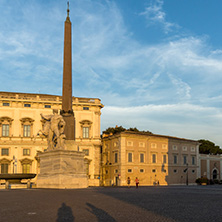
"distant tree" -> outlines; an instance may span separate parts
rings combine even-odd
[[[140,132],[144,133],[151,134],[153,133],[149,131],[142,131],[138,130],[135,126],[134,128],[130,128],[126,130],[129,131]]]
[[[142,131],[143,133],[152,134],[154,134],[152,132],[148,131]]]
[[[135,127],[134,128],[130,128],[126,130],[128,131],[141,132]]]
[[[111,127],[107,128],[104,132],[103,130],[103,134],[108,134],[106,135],[114,134],[125,131],[126,129],[121,126],[117,126],[115,127]]]
[[[201,143],[201,145],[199,147],[199,152],[203,154],[222,154],[222,149],[220,149],[220,147],[216,145],[212,142],[208,140],[206,140],[202,139],[197,142]]]
[[[132,128],[134,127],[129,127],[131,128],[127,129],[121,126],[117,126],[115,127],[110,127],[106,129],[106,130],[101,133],[104,134],[108,135],[112,134],[113,135],[120,132],[126,131],[141,132],[151,134],[153,134],[149,131],[139,131],[136,127]]]

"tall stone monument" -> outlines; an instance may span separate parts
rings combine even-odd
[[[69,15],[69,3],[68,1],[67,17],[65,22],[64,37],[64,49],[63,70],[63,82],[62,103],[62,109],[60,112],[64,119],[66,123],[65,133],[66,137],[66,140],[71,140],[72,142],[75,138],[75,132],[74,125],[75,127],[74,113],[72,107],[72,40],[71,27],[71,23]]]
[[[84,159],[84,153],[77,151],[75,141],[75,124],[74,113],[72,109],[72,61],[71,26],[71,22],[69,16],[69,3],[68,1],[67,17],[65,22],[64,41],[64,52],[63,75],[62,109],[59,116],[58,110],[54,110],[52,115],[46,115],[41,114],[42,120],[45,122],[44,127],[39,133],[41,135],[47,137],[48,143],[48,147],[46,152],[39,154],[40,164],[40,173],[37,179],[37,188],[54,188],[63,189],[84,188],[88,187],[88,181],[86,173],[86,165]]]

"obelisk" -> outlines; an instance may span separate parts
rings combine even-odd
[[[64,145],[64,147],[60,147],[49,150],[39,154],[40,166],[40,172],[38,175],[36,183],[37,188],[69,189],[82,188],[88,188],[88,179],[86,171],[86,163],[84,159],[84,152],[77,151],[75,142],[74,129],[74,114],[72,108],[72,70],[71,29],[71,24],[69,16],[69,3],[68,1],[67,17],[65,22],[64,49],[63,77],[62,109],[60,112],[64,119],[66,123],[65,129],[64,131],[66,138]]]
[[[72,26],[69,15],[69,0],[68,2],[67,15],[65,23],[64,32],[64,47],[63,68],[63,82],[62,103],[62,109],[60,112],[64,119],[66,123],[65,131],[64,131],[66,138],[66,140],[75,140],[75,122],[74,113],[72,107],[72,35],[71,31]]]

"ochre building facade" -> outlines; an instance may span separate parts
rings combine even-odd
[[[1,173],[39,173],[38,152],[42,152],[47,149],[47,139],[37,136],[39,130],[42,130],[44,123],[41,118],[41,114],[48,115],[52,114],[53,109],[61,110],[62,102],[62,96],[24,93],[0,92],[0,167]],[[89,180],[89,186],[99,186],[101,155],[100,122],[101,109],[103,106],[99,98],[81,98],[73,97],[72,105],[75,117],[75,139],[77,150],[85,152],[85,161],[87,164],[87,172]]]
[[[135,185],[136,176],[139,180],[139,184],[143,186],[152,185],[190,184],[194,184],[198,174],[199,143],[196,141],[173,137],[136,132],[125,131],[120,133],[104,137],[103,140],[102,165],[102,184],[106,186],[116,185],[121,186],[127,186],[127,178],[129,177],[131,181],[131,185]]]

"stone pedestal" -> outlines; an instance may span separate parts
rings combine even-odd
[[[86,188],[88,187],[88,181],[86,173],[86,168],[84,160],[84,153],[76,151],[66,150],[54,150],[50,151],[47,151],[43,153],[39,154],[40,162],[40,173],[38,176],[36,183],[38,188],[48,188],[63,189]]]

